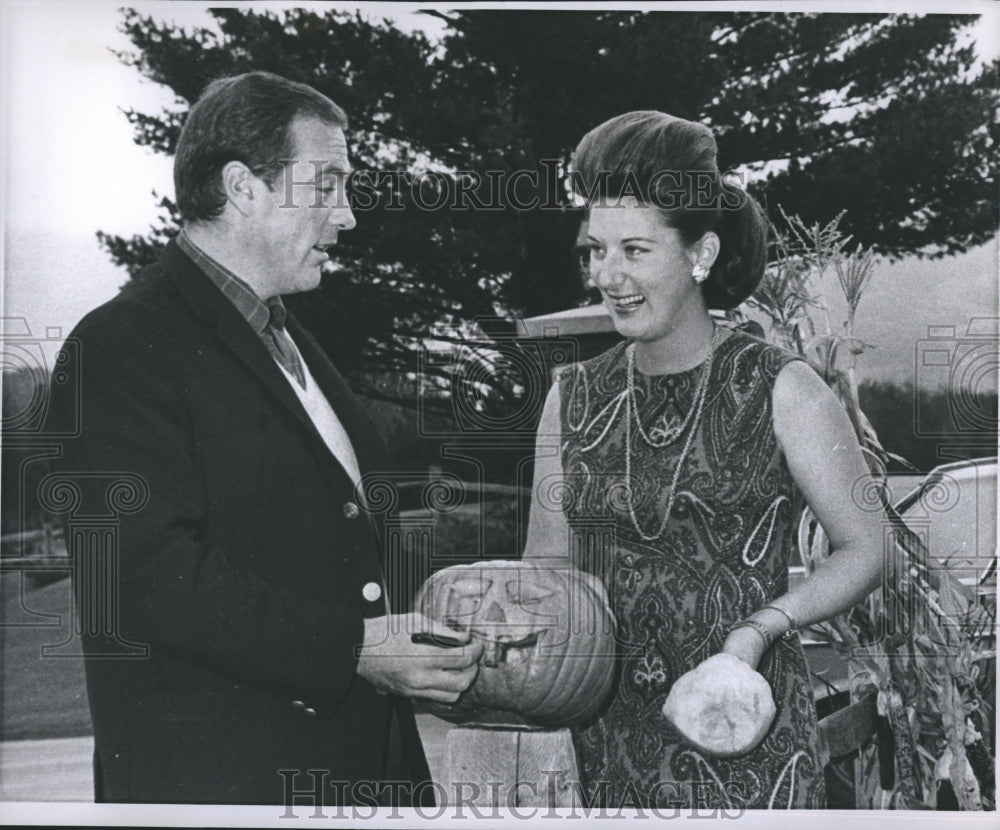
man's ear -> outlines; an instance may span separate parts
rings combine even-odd
[[[253,211],[255,203],[259,196],[261,182],[243,162],[230,161],[221,170],[221,184],[227,200],[242,215],[247,216]]]

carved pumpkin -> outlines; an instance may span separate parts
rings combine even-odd
[[[777,712],[771,689],[766,679],[742,660],[730,654],[720,653],[710,657],[680,677],[673,685],[663,707],[663,714],[688,742],[705,754],[723,757],[734,757],[748,753],[764,738]]]
[[[485,642],[476,680],[454,705],[433,704],[433,712],[453,722],[524,724],[556,727],[582,721],[595,712],[611,688],[614,670],[614,622],[602,584],[595,578],[568,565],[537,564],[534,560],[512,561],[501,560],[449,567],[434,574],[422,587],[414,605],[422,614]]]

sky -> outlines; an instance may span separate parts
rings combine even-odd
[[[116,28],[121,18],[117,3],[82,0],[0,0],[0,90],[5,128],[2,139],[3,247],[3,309],[6,330],[57,340],[65,336],[85,312],[113,296],[128,278],[97,245],[96,230],[121,235],[144,234],[156,218],[154,192],[172,196],[171,161],[135,144],[121,108],[155,111],[173,105],[172,94],[122,64],[112,52],[130,49],[130,43]],[[915,361],[931,327],[951,327],[960,337],[974,318],[998,318],[998,250],[996,240],[963,256],[932,261],[911,259],[878,267],[858,314],[858,334],[879,346],[859,358],[859,374],[863,379],[920,380]],[[210,24],[204,3],[132,3],[144,12],[188,26]],[[430,27],[433,37],[440,24],[403,4],[368,4],[365,14],[394,17],[403,28]],[[1000,30],[982,27],[980,47],[988,54],[1000,54],[996,38],[986,44],[986,33]],[[840,305],[835,280],[823,290],[837,316]],[[920,3],[908,3],[906,8],[920,9]],[[937,9],[960,10],[938,3]]]
[[[121,110],[129,108],[153,112],[175,104],[171,93],[120,62],[113,51],[130,50],[131,42],[116,29],[121,20],[120,3],[85,0],[0,0],[0,53],[4,126],[3,151],[3,318],[26,321],[6,324],[6,330],[29,331],[38,337],[59,330],[64,337],[86,312],[115,295],[128,276],[97,246],[97,230],[124,236],[145,233],[158,216],[152,192],[173,197],[172,160],[132,143],[132,130]],[[188,26],[212,24],[204,3],[131,3],[144,12]],[[365,7],[371,15],[391,12],[405,29],[418,24],[435,28],[433,20],[398,6],[375,3]]]

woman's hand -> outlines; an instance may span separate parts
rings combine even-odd
[[[764,654],[765,646],[762,636],[750,627],[740,627],[731,631],[725,641],[721,653],[732,655],[742,660],[755,670]]]

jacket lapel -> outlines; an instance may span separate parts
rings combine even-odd
[[[310,333],[300,325],[294,315],[289,314],[286,327],[298,347],[314,379],[340,420],[353,446],[362,476],[367,474],[385,472],[387,468],[386,454],[378,433],[372,427],[355,396],[342,376],[332,364]]]
[[[284,375],[261,340],[233,305],[212,282],[172,241],[164,252],[162,262],[165,272],[196,314],[212,327],[221,342],[246,368],[270,395],[286,408],[299,427],[306,430],[319,445],[323,454],[340,474],[350,480],[348,473],[330,451]],[[355,425],[348,425],[345,415],[349,403],[353,406],[347,386],[301,327],[295,325],[290,331],[310,369],[353,442],[358,431]],[[302,347],[306,337],[309,341],[308,355]],[[334,375],[343,389],[329,379],[330,374]],[[363,474],[366,469],[359,454],[358,460]],[[352,411],[350,420],[357,419]],[[328,387],[334,390],[334,395],[328,391]],[[355,452],[360,453],[356,443]]]
[[[381,437],[366,418],[353,392],[308,331],[301,326],[290,313],[285,326],[293,338],[314,379],[340,420],[354,449],[362,479],[361,494],[357,497],[363,505],[367,503],[365,495],[371,482],[365,482],[365,476],[383,474],[389,469],[388,458]],[[388,587],[390,570],[386,559],[388,551],[386,544],[385,515],[365,508],[362,512],[375,539],[382,570],[383,581]]]

